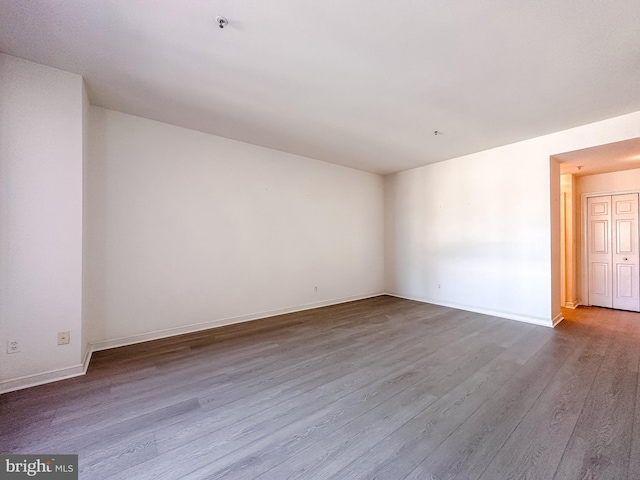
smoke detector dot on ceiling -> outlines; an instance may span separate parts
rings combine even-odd
[[[228,21],[225,17],[221,16],[217,16],[216,18],[216,22],[217,22],[220,29],[224,28],[227,24],[228,26]]]

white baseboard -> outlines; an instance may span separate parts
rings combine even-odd
[[[380,292],[366,295],[347,297],[297,306],[293,307],[268,311],[240,316],[214,320],[207,322],[176,327],[149,332],[97,342],[91,343],[90,348],[91,353],[102,350],[124,346],[189,333],[245,322],[291,313],[297,312],[359,300],[380,296],[386,293]]]
[[[553,327],[557,326],[560,322],[564,320],[564,318],[562,315],[562,313],[558,313],[553,319],[552,321],[552,325]]]
[[[542,318],[529,316],[507,312],[476,307],[448,302],[422,297],[403,295],[391,292],[386,292],[387,295],[394,296],[400,298],[438,305],[461,310],[513,320],[553,328],[555,325],[552,319]]]
[[[12,379],[0,382],[0,394],[61,380],[77,376],[84,375],[87,371],[93,352],[174,336],[265,318],[302,311],[385,295],[384,291],[370,294],[346,297],[280,309],[246,315],[215,320],[208,322],[176,327],[98,342],[90,343],[85,349],[81,365]]]
[[[91,345],[92,344],[87,344],[83,356],[82,364],[83,370],[83,375],[87,372],[92,355],[93,351]]]
[[[574,309],[575,309],[580,305],[577,299],[574,301],[566,302],[564,306],[565,308]]]
[[[12,379],[6,380],[0,382],[0,394],[6,393],[57,381],[84,375],[86,371],[83,365],[78,365],[76,366],[68,367],[49,371],[20,377]]]

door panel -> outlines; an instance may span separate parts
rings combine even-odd
[[[612,261],[615,268],[615,274],[613,278],[613,292],[612,307],[618,309],[640,311],[640,275],[638,267],[639,262],[638,247],[638,193],[618,195],[611,196],[613,205],[611,222],[613,226],[612,239],[614,247],[612,255]]]
[[[617,298],[629,299],[633,297],[633,282],[632,278],[634,273],[631,265],[626,265],[618,265],[617,278],[618,278],[617,287],[618,287],[616,292]]]
[[[592,252],[600,254],[608,254],[609,234],[609,220],[598,220],[596,221],[592,221]]]
[[[617,237],[616,254],[623,254],[627,253],[631,254],[633,251],[632,246],[633,236],[632,232],[633,222],[630,220],[619,220],[616,222],[617,228]]]
[[[609,295],[609,285],[611,285],[611,279],[608,272],[609,265],[605,263],[593,263],[592,268],[592,276],[591,281],[593,289],[593,294],[608,297]]]
[[[615,201],[616,209],[616,214],[632,213],[636,210],[633,206],[633,201],[631,200],[617,200]],[[621,197],[619,196],[613,196],[614,200],[617,197]]]
[[[610,273],[612,269],[611,240],[611,196],[588,198],[588,229],[587,236],[588,240],[589,290],[589,305],[612,308],[613,304],[612,297],[612,278]]]
[[[601,216],[603,215],[608,216],[608,212],[610,204],[610,198],[606,196],[607,200],[606,201],[602,199],[604,197],[598,197],[591,199],[589,199],[591,207],[590,206],[590,211],[592,215],[597,215]],[[593,202],[590,201],[593,200]]]

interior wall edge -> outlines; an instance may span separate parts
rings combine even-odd
[[[554,327],[564,320],[562,313],[558,313],[552,320],[552,326]]]

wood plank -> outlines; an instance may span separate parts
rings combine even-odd
[[[412,420],[379,442],[372,448],[338,473],[341,478],[382,478],[391,480],[404,477],[417,467],[468,418],[483,405],[492,399],[497,391],[520,370],[522,360],[530,357],[532,351],[538,351],[550,338],[547,331],[537,327],[529,337],[521,338],[513,344],[513,350],[507,350],[461,383]]]
[[[422,466],[428,471],[432,478],[478,478],[493,459],[496,453],[519,423],[558,370],[571,351],[571,345],[567,342],[554,338],[547,343],[536,356],[531,359],[491,397],[491,401],[486,402],[466,420],[437,448],[422,462]]]
[[[640,352],[637,345],[618,336],[610,347],[611,352],[603,361],[557,470],[556,477],[561,478],[627,478],[631,452],[633,421],[638,375],[638,363]]]
[[[607,338],[598,337],[580,346],[578,340],[572,353],[503,446],[480,478],[486,480],[492,480],[498,478],[509,478],[536,479],[553,478],[565,448],[574,429],[583,406],[610,342]]]
[[[495,344],[478,351],[472,350],[461,355],[452,362],[434,363],[430,365],[411,365],[396,378],[379,386],[377,391],[367,392],[364,401],[352,404],[352,412],[345,411],[345,415],[337,416],[334,412],[340,408],[336,405],[332,405],[326,416],[319,423],[298,432],[293,440],[287,439],[280,444],[269,439],[261,445],[254,444],[246,448],[237,450],[214,465],[210,464],[195,473],[200,474],[205,473],[216,478],[245,479],[254,478],[266,470],[268,476],[283,478],[282,472],[269,470],[281,464],[285,458],[288,468],[295,467],[295,455],[305,467],[294,473],[308,478],[326,477],[321,468],[327,465],[327,458],[331,458],[332,472],[351,461],[357,451],[365,451],[378,438],[387,434],[399,425],[411,419],[412,415],[431,404],[420,397],[426,393],[431,394],[435,400],[438,391],[458,384],[461,378],[465,378],[499,354],[503,349]],[[285,477],[294,476],[290,470]],[[396,416],[391,420],[390,411]],[[346,398],[345,402],[351,402],[351,398]],[[311,457],[318,453],[313,462]]]
[[[633,480],[640,479],[640,377],[637,380],[636,396],[635,411],[633,423],[632,443],[631,447],[628,479]],[[640,364],[638,369],[640,373]]]
[[[188,460],[190,467],[197,466],[202,467],[216,459],[241,447],[260,440],[274,442],[277,437],[287,431],[286,427],[293,423],[299,428],[307,422],[319,421],[330,411],[344,412],[343,402],[345,397],[356,392],[366,398],[371,394],[370,390],[376,391],[378,384],[391,380],[400,375],[408,368],[425,368],[446,364],[461,354],[454,344],[464,345],[464,337],[454,341],[449,331],[436,341],[430,342],[428,349],[421,344],[414,350],[401,349],[381,358],[374,354],[380,361],[369,368],[363,369],[351,364],[351,373],[333,378],[335,374],[328,372],[325,377],[314,381],[306,394],[289,399],[284,402],[275,401],[273,406],[249,417],[230,415],[223,417],[213,417],[213,423],[207,422],[205,429],[178,431],[174,428],[156,432],[157,447],[162,452],[170,452]],[[152,461],[129,472],[133,475],[155,473],[160,475]],[[360,402],[360,395],[346,401]],[[468,335],[473,335],[477,332],[469,331]],[[436,351],[430,353],[429,349]]]
[[[321,479],[524,478],[640,478],[640,314],[596,308],[582,308],[564,311],[566,319],[555,330],[398,298],[383,296],[354,302],[268,318],[96,353],[87,375],[0,396],[0,453],[28,453],[51,451],[79,454],[81,478],[102,479],[191,478],[268,479],[277,478]]]

